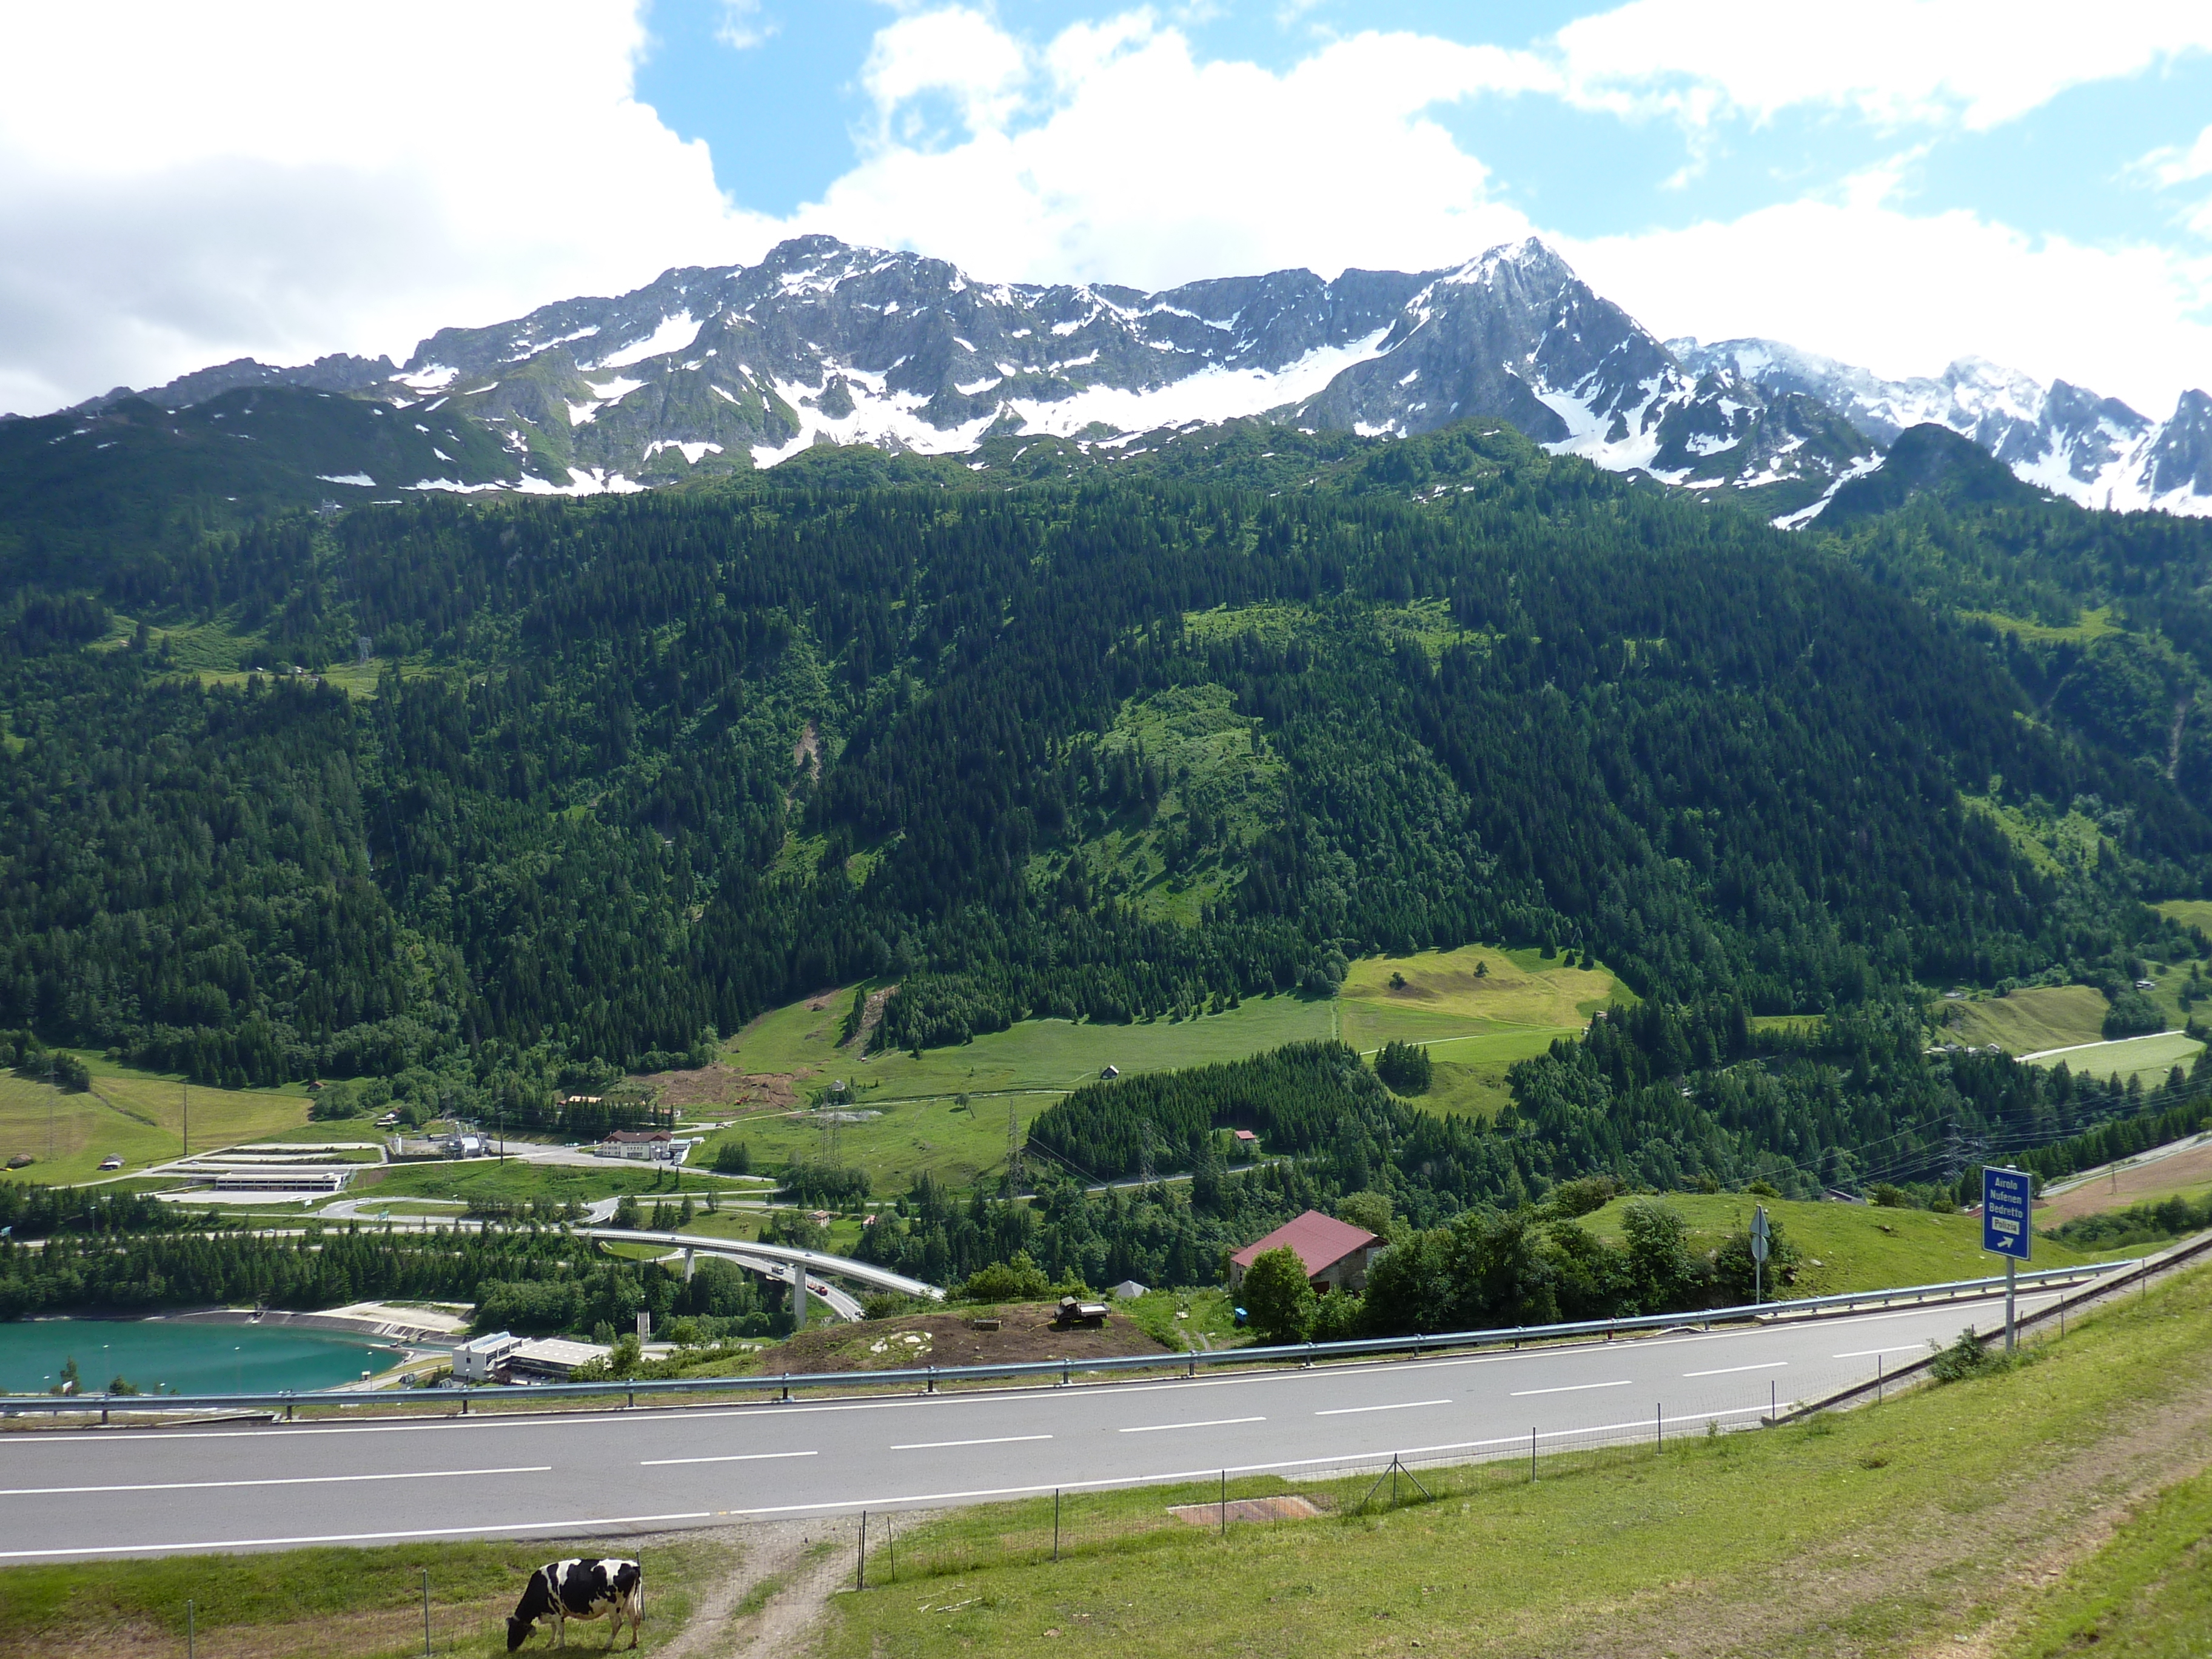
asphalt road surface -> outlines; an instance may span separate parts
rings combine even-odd
[[[1686,1433],[1754,1424],[1772,1403],[1813,1399],[1925,1354],[1930,1341],[2002,1323],[2002,1298],[1566,1347],[1065,1388],[578,1414],[160,1429],[39,1431],[0,1434],[0,1561],[457,1537],[645,1532],[749,1518],[986,1501],[1088,1484],[1291,1468],[1330,1458],[1508,1455],[1529,1441],[1557,1449],[1592,1431],[1651,1426],[1658,1412]],[[2048,1305],[2048,1295],[2021,1297],[2022,1312]]]

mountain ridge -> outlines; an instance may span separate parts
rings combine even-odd
[[[1784,528],[1812,522],[1840,486],[1872,471],[1907,428],[1932,422],[1970,438],[2023,480],[2092,507],[2212,514],[2212,398],[2191,390],[2164,422],[2062,380],[2050,385],[1963,357],[1938,377],[1898,381],[1769,339],[1660,340],[1536,238],[1495,247],[1454,268],[1414,273],[1348,269],[1328,283],[1307,270],[1206,280],[1153,293],[1113,284],[985,283],[947,261],[812,235],[781,242],[756,265],[676,267],[625,295],[572,297],[484,328],[445,327],[422,340],[404,365],[338,353],[289,369],[241,358],[135,394],[121,388],[62,413],[93,424],[133,397],[173,413],[234,391],[288,386],[367,401],[431,440],[426,465],[335,461],[313,477],[347,498],[395,489],[583,495],[645,488],[715,472],[772,466],[824,441],[969,459],[981,471],[987,436],[1064,439],[1106,458],[1146,434],[1247,417],[1371,436],[1415,436],[1473,415],[1502,417],[1545,447],[1685,489],[1743,493]]]

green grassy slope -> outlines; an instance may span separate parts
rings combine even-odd
[[[704,1589],[726,1577],[743,1557],[726,1539],[688,1538],[675,1541],[531,1540],[486,1543],[445,1540],[373,1549],[314,1548],[267,1553],[0,1568],[0,1604],[9,1611],[0,1655],[47,1653],[185,1655],[187,1600],[192,1601],[197,1653],[270,1659],[392,1659],[423,1651],[422,1571],[429,1573],[431,1629],[436,1653],[476,1656],[505,1653],[505,1622],[530,1571],[565,1554],[635,1553],[649,1577],[645,1651],[670,1641],[691,1617]]]
[[[1844,1204],[1768,1200],[1765,1206],[1803,1255],[1793,1282],[1781,1287],[1781,1295],[1809,1297],[1905,1285],[1940,1283],[2002,1273],[2002,1261],[1980,1251],[1980,1221],[1970,1216]],[[1668,1194],[1661,1201],[1686,1218],[1693,1248],[1703,1252],[1749,1224],[1757,1200],[1741,1194]],[[2140,1252],[2081,1252],[2039,1237],[2034,1244],[2034,1267],[2061,1267]],[[1583,1224],[1600,1237],[1619,1240],[1622,1200],[1583,1218]]]
[[[91,1051],[76,1051],[92,1075],[89,1092],[55,1094],[40,1081],[0,1073],[0,1162],[21,1151],[40,1160],[9,1177],[46,1182],[76,1182],[96,1177],[100,1161],[112,1154],[125,1158],[126,1170],[177,1158],[185,1151],[185,1089],[180,1079],[119,1066]],[[300,1127],[307,1121],[308,1098],[304,1088],[234,1091],[191,1085],[188,1093],[191,1152],[203,1152]]]
[[[2102,993],[2087,985],[2019,989],[2004,997],[1944,1005],[1948,1038],[1977,1046],[1994,1042],[2007,1052],[2015,1054],[2102,1040],[2102,1023],[2109,1005]]]
[[[879,1115],[829,1129],[811,1113],[756,1112],[711,1139],[702,1160],[725,1140],[744,1140],[764,1167],[827,1155],[868,1170],[879,1194],[903,1189],[923,1169],[958,1186],[1004,1168],[1009,1109],[1021,1132],[1060,1095],[1095,1079],[1110,1065],[1126,1075],[1243,1059],[1288,1043],[1336,1036],[1367,1052],[1394,1038],[1428,1044],[1437,1067],[1434,1085],[1413,1103],[1426,1110],[1488,1115],[1508,1099],[1507,1067],[1581,1031],[1594,1010],[1629,998],[1610,971],[1541,958],[1539,951],[1472,946],[1355,962],[1334,1001],[1284,994],[1253,998],[1219,1013],[1122,1025],[1031,1019],[954,1048],[865,1055],[840,1041],[855,988],[846,987],[781,1007],[758,1018],[725,1045],[722,1062],[741,1073],[792,1075],[809,1097],[842,1079],[853,1089],[854,1109]]]
[[[2056,1589],[2044,1596],[2013,1650],[2036,1659],[2096,1650],[2138,1656],[2140,1659],[2192,1659],[2212,1650],[2212,1477],[2200,1475],[2172,1487],[2136,1512],[2102,1549],[2072,1568]]]

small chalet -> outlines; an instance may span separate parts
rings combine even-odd
[[[1370,1232],[1310,1209],[1290,1222],[1231,1256],[1231,1288],[1240,1286],[1250,1265],[1262,1253],[1288,1246],[1297,1254],[1316,1290],[1363,1291],[1369,1265],[1385,1243]]]

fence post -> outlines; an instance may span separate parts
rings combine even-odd
[[[196,1638],[195,1626],[195,1604],[193,1601],[187,1599],[187,1659],[195,1659]]]
[[[1061,1494],[1060,1489],[1055,1488],[1054,1494],[1054,1532],[1053,1560],[1056,1563],[1060,1559],[1060,1513]]]
[[[856,1574],[856,1589],[865,1590],[866,1585],[865,1575],[867,1513],[864,1509],[860,1513],[859,1548]]]
[[[1537,1478],[1537,1430],[1532,1425],[1530,1438],[1529,1484],[1535,1484]]]
[[[1225,1469],[1221,1472],[1220,1480],[1220,1531],[1222,1535],[1225,1537],[1226,1528],[1226,1474]]]
[[[1663,1402],[1655,1405],[1656,1439],[1656,1449],[1663,1451]]]
[[[422,1574],[424,1630],[424,1659],[428,1659],[432,1653],[432,1632],[430,1595],[430,1580],[428,1568],[420,1569]]]
[[[1768,1421],[1768,1426],[1775,1426],[1778,1419],[1778,1385],[1774,1380],[1770,1379],[1770,1413]]]
[[[1883,1380],[1884,1370],[1883,1357],[1877,1353],[1877,1404],[1881,1403],[1883,1397]]]

